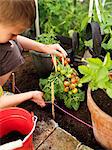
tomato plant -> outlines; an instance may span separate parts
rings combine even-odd
[[[68,63],[68,61],[66,65],[64,65],[62,64],[62,60],[57,58],[57,72],[52,72],[48,78],[44,79],[40,79],[40,86],[43,92],[44,92],[44,96],[45,100],[50,101],[51,99],[51,84],[53,80],[54,82],[54,96],[59,100],[63,100],[66,107],[71,108],[75,109],[73,110],[78,110],[81,101],[84,101],[84,93],[78,86],[79,81],[80,79],[77,72],[73,67],[72,69]]]

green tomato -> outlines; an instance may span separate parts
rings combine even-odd
[[[61,70],[61,67],[59,66],[58,65],[57,69],[60,73]]]
[[[66,76],[67,78],[71,78],[73,76],[71,74],[67,74]]]
[[[75,94],[79,91],[77,90],[79,89],[75,88],[71,91]]]
[[[70,89],[74,89],[76,86],[77,85],[72,83],[69,85]]]
[[[66,71],[64,70],[62,70],[60,71],[62,75],[65,75],[66,73]]]
[[[78,87],[82,87],[82,83],[80,83],[79,82]]]
[[[72,91],[69,91],[68,94],[72,95],[73,94]]]
[[[73,70],[71,68],[68,72],[70,73],[68,74],[72,74],[73,72]]]

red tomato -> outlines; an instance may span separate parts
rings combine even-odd
[[[66,58],[66,60],[69,64],[70,62],[70,58]]]
[[[71,83],[75,84],[76,83],[79,81],[74,77],[72,78],[71,79]]]
[[[62,63],[62,57],[61,57],[59,59]]]
[[[67,60],[64,60],[64,65],[65,67],[68,63]]]
[[[72,78],[76,77],[76,73],[72,73]]]

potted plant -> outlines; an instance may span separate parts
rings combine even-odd
[[[88,83],[87,98],[87,103],[91,116],[93,128],[94,135],[97,141],[103,146],[108,149],[112,149],[112,140],[111,142],[112,136],[112,114],[110,113],[107,114],[109,107],[108,109],[107,107],[105,111],[104,108],[99,105],[101,105],[103,104],[104,97],[106,97],[109,99],[106,104],[102,105],[105,106],[108,106],[108,108],[110,103],[111,104],[110,107],[112,106],[112,71],[112,61],[110,55],[110,53],[107,53],[103,62],[101,59],[97,58],[88,58],[85,60],[83,61],[87,64],[86,65],[82,65],[78,67],[80,73],[84,75],[80,80],[80,83]],[[100,99],[96,100],[94,95],[96,92],[96,95],[100,97]],[[100,94],[102,91],[104,95],[100,95]],[[96,91],[97,92],[100,91],[97,95]]]

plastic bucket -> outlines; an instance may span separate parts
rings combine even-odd
[[[31,114],[27,111],[22,108],[15,107],[11,108],[7,108],[2,110],[0,110],[0,137],[1,139],[4,135],[5,136],[11,132],[16,131],[22,134],[27,136],[22,140],[18,139],[19,140],[11,142],[0,146],[0,150],[34,150],[34,147],[32,141],[32,134],[35,129],[37,118],[37,117],[32,114]]]

